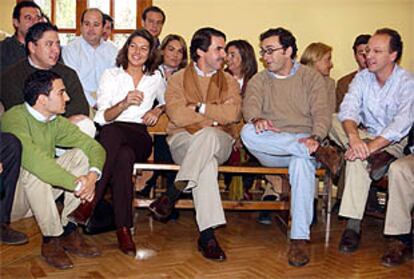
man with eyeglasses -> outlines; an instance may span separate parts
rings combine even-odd
[[[328,106],[328,93],[322,76],[314,70],[295,61],[297,51],[296,40],[291,32],[283,28],[277,28],[268,30],[260,35],[260,53],[267,68],[255,75],[248,83],[242,108],[243,115],[247,124],[243,128],[241,134],[243,142],[250,152],[264,165],[270,167],[288,167],[291,187],[291,207],[292,224],[290,236],[290,247],[288,257],[289,264],[293,266],[305,266],[309,261],[308,241],[310,237],[310,227],[313,216],[313,203],[315,187],[315,175],[317,164],[313,153],[320,149],[320,141],[327,136],[330,125],[330,116]]]
[[[389,165],[395,160],[403,156],[403,149],[407,142],[407,135],[414,121],[414,77],[397,64],[402,55],[403,45],[401,38],[397,31],[388,28],[378,29],[369,40],[366,51],[367,59],[367,68],[356,75],[340,107],[339,114],[333,116],[330,138],[346,150],[344,156],[346,162],[345,185],[339,215],[348,218],[347,226],[340,240],[339,251],[350,254],[358,249],[361,235],[361,223],[364,213],[371,182],[380,180],[387,172]],[[394,187],[390,183],[389,188]]]
[[[142,14],[142,24],[143,28],[150,32],[152,36],[156,39],[156,47],[158,48],[160,45],[159,35],[161,34],[164,23],[165,23],[166,17],[165,13],[158,7],[156,6],[151,6],[147,8],[146,8]]]
[[[336,112],[339,112],[339,107],[343,100],[344,96],[348,91],[349,86],[356,74],[361,71],[367,67],[366,60],[366,47],[369,40],[371,36],[367,34],[360,34],[355,40],[352,48],[354,53],[354,58],[358,65],[358,70],[354,71],[339,79],[337,83],[336,92]]]
[[[40,21],[42,17],[42,13],[40,8],[35,2],[31,1],[21,1],[14,7],[12,16],[13,20],[13,27],[15,28],[15,32],[13,36],[9,37],[4,40],[0,42],[0,50],[1,54],[0,63],[0,71],[3,71],[7,68],[20,60],[25,58],[25,36],[31,26]]]

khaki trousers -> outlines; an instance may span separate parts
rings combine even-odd
[[[411,211],[414,205],[414,154],[411,154],[392,163],[389,170],[389,182],[388,191],[389,195],[384,230],[384,234],[389,235],[394,235],[407,234],[411,232],[412,221],[411,216]]]
[[[34,216],[43,236],[60,236],[63,232],[63,228],[68,222],[67,215],[77,208],[81,201],[71,192],[60,188],[54,187],[42,181],[36,176],[22,168],[21,169],[19,179],[17,183],[15,197],[11,215],[12,222],[27,217]],[[77,177],[81,175],[85,175],[88,171],[89,167],[88,159],[84,153],[78,149],[72,149],[64,154],[56,160],[59,165]],[[64,193],[64,207],[60,218],[55,200]]]
[[[201,130],[192,135],[187,132],[181,132],[171,136],[167,139],[170,146],[171,152],[173,159],[176,163],[181,165],[180,169],[176,177],[176,181],[189,181],[185,191],[192,191],[196,214],[196,220],[200,231],[213,227],[225,224],[226,222],[220,196],[218,181],[218,165],[223,163],[229,158],[234,140],[230,135],[216,128],[209,127]]]
[[[371,179],[367,170],[367,161],[358,159],[354,161],[346,161],[345,180],[345,185],[340,208],[339,215],[355,219],[362,220],[371,183]],[[339,145],[345,149],[347,149],[348,139],[340,121],[338,119],[335,113],[332,120],[332,127],[329,133],[329,137]],[[397,158],[403,157],[403,149],[408,139],[406,138],[398,143],[392,144],[382,150],[386,151]],[[374,137],[363,130],[359,129],[359,135],[361,139],[373,139]]]

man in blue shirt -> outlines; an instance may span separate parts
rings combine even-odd
[[[96,105],[96,93],[101,75],[107,69],[115,66],[115,62],[118,51],[114,44],[103,39],[104,26],[105,22],[102,12],[96,8],[91,8],[84,11],[81,17],[81,36],[70,42],[62,51],[62,56],[65,64],[75,70],[78,75],[85,93],[86,98],[90,106],[93,107]]]
[[[384,28],[376,31],[369,41],[367,47],[367,64],[368,68],[358,73],[353,80],[341,106],[338,116],[333,118],[330,138],[345,149],[346,168],[345,187],[339,214],[348,218],[347,227],[342,236],[339,247],[340,251],[347,253],[355,251],[358,247],[360,238],[360,225],[364,212],[370,185],[372,180],[379,180],[386,172],[389,165],[397,158],[402,157],[409,130],[414,120],[414,77],[397,64],[401,57],[403,45],[400,35],[395,30]]]

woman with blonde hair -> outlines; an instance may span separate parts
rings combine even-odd
[[[320,42],[314,42],[307,46],[301,57],[300,62],[301,64],[309,66],[313,68],[321,74],[324,78],[328,92],[329,96],[329,106],[331,110],[331,113],[334,113],[336,104],[335,86],[335,82],[330,76],[330,72],[333,67],[332,58],[332,47]]]

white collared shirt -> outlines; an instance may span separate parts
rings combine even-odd
[[[116,47],[112,43],[101,40],[100,45],[96,48],[92,47],[83,37],[78,37],[62,49],[62,57],[65,64],[75,70],[78,75],[85,93],[85,95],[90,106],[95,106],[96,102],[93,95],[97,90],[99,81],[101,76],[105,70],[114,67],[118,51]]]
[[[127,95],[129,91],[138,90],[144,93],[144,97],[143,102],[139,105],[131,105],[118,116],[114,121],[118,121],[136,123],[143,123],[142,116],[152,108],[155,99],[157,99],[160,105],[165,105],[164,95],[166,87],[166,84],[160,72],[156,70],[153,75],[149,75],[145,74],[141,79],[136,88],[134,85],[133,78],[121,67],[118,68],[112,68],[105,71],[102,76],[97,93],[97,104],[98,110],[95,116],[94,121],[102,125],[108,124],[104,117],[104,112],[124,99]]]
[[[28,111],[34,118],[40,122],[46,123],[50,121],[51,121],[56,118],[56,115],[52,115],[52,116],[48,118],[46,117],[38,111],[32,107],[26,102],[24,103]]]
[[[197,75],[203,77],[210,77],[214,75],[217,71],[218,70],[211,71],[213,72],[205,73],[198,67],[196,62],[193,62],[194,67]]]

